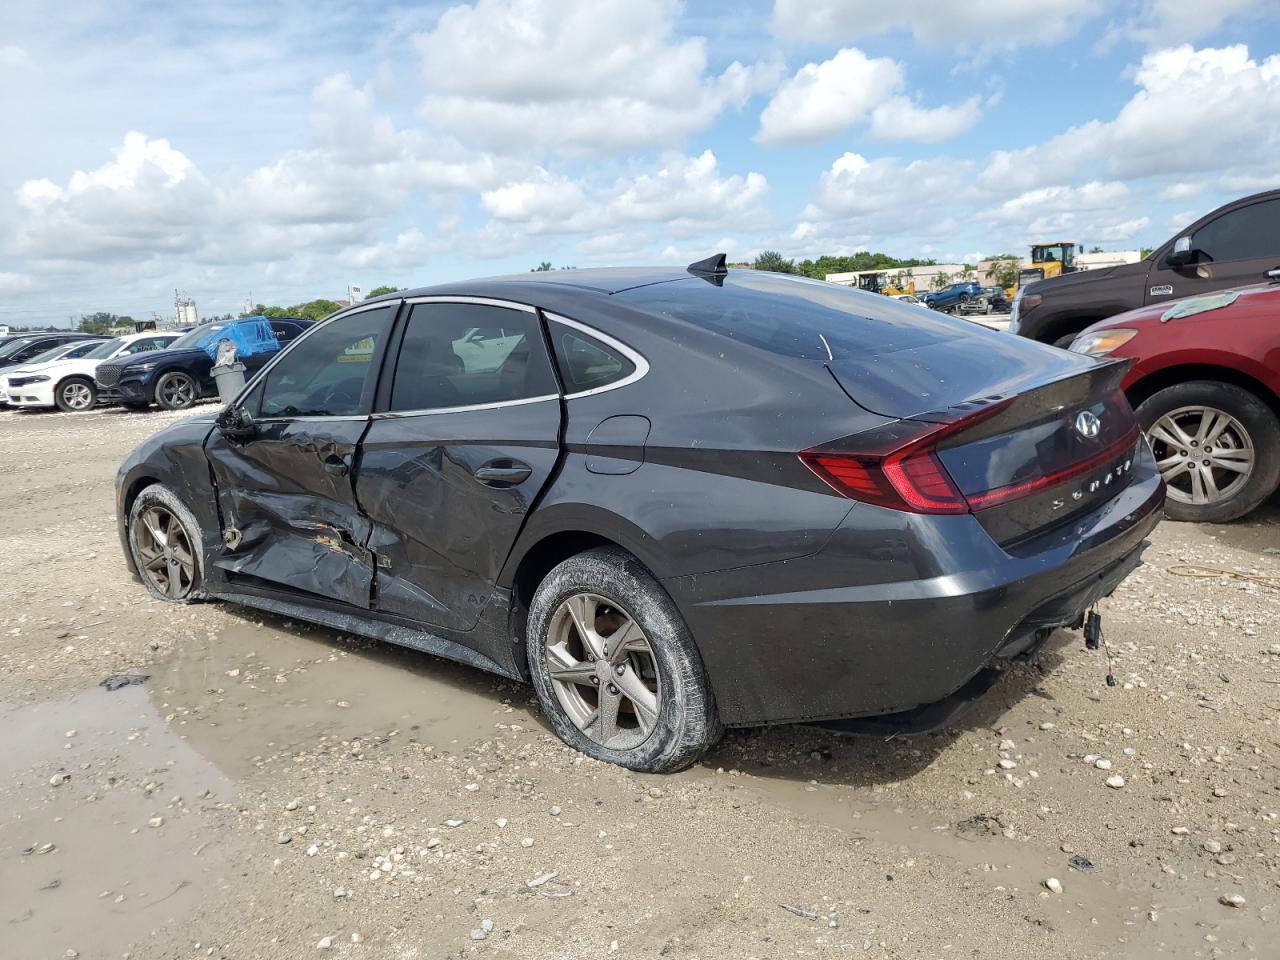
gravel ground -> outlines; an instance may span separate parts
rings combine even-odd
[[[676,957],[1275,957],[1280,906],[1280,591],[1246,578],[1173,576],[1177,563],[1209,564],[1245,574],[1280,577],[1280,508],[1225,528],[1162,524],[1144,565],[1102,608],[1116,686],[1106,685],[1107,659],[1061,630],[1033,661],[1016,663],[973,712],[945,733],[902,740],[853,739],[802,726],[732,731],[703,763],[675,777],[646,777],[584,759],[552,738],[526,688],[418,654],[217,603],[176,609],[156,602],[127,577],[116,540],[111,479],[125,452],[179,415],[108,410],[84,415],[0,413],[3,513],[0,536],[0,705],[9,736],[0,760],[0,953],[7,959],[74,957],[198,958]],[[117,673],[148,677],[110,692],[98,683]]]

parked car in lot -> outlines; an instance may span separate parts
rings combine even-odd
[[[982,295],[987,304],[986,313],[1008,313],[1011,307],[1006,291],[998,285],[982,287]]]
[[[670,771],[694,761],[724,727],[888,714],[947,699],[996,660],[1030,650],[1054,627],[1074,624],[1136,566],[1164,500],[1164,486],[1119,385],[1126,365],[1102,363],[843,286],[754,271],[725,271],[723,254],[680,271],[665,268],[558,272],[459,283],[381,297],[327,318],[284,350],[222,411],[185,420],[146,440],[122,465],[116,485],[120,534],[129,564],[154,596],[177,603],[213,596],[416,648],[531,682],[556,734],[589,755],[639,770]]]
[[[56,407],[65,412],[80,412],[92,409],[99,400],[94,378],[96,369],[102,362],[121,357],[160,350],[176,339],[177,334],[151,331],[114,338],[101,342],[78,358],[66,358],[42,365],[42,370],[20,374],[10,373],[7,379],[7,392],[10,405],[23,408]]]
[[[8,379],[10,375],[20,378],[31,373],[40,373],[45,365],[60,359],[78,359],[107,339],[103,337],[89,337],[85,339],[61,344],[50,348],[34,356],[24,364],[5,368],[0,374],[0,406],[8,405]]]
[[[252,344],[256,349],[241,355],[249,376],[311,325],[311,321],[297,318],[281,319],[254,316],[234,321],[202,324],[193,328],[171,343],[164,352],[143,357],[127,356],[99,366],[96,372],[97,386],[104,400],[143,410],[153,403],[167,410],[186,409],[203,397],[218,395],[212,374],[217,344],[220,340],[244,341],[246,334],[252,334]]]
[[[1280,482],[1280,285],[1270,282],[1171,303],[1153,304],[1092,326],[1078,336],[1070,350],[1098,357],[1133,358],[1123,386],[1151,443],[1159,467],[1168,486],[1168,515],[1178,520],[1222,523],[1245,515],[1273,493]]]
[[[923,298],[923,302],[928,306],[936,310],[947,311],[955,309],[980,298],[984,295],[983,288],[976,282],[967,281],[950,284],[940,290],[926,293]]]
[[[1097,322],[1141,306],[1166,304],[1170,301],[1264,280],[1269,270],[1280,266],[1280,190],[1271,190],[1228,203],[1201,218],[1139,262],[1102,269],[1075,272],[1022,286],[1015,297],[1009,331],[1042,342],[1068,347],[1079,331]]]
[[[67,331],[66,332],[27,334],[12,336],[0,343],[0,372],[26,364],[49,349],[69,343],[98,339],[92,335]]]

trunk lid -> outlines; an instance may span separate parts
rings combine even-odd
[[[1136,419],[1120,387],[1129,361],[1100,362],[1017,338],[977,336],[945,344],[932,344],[893,355],[832,361],[832,374],[855,402],[878,413],[912,422],[956,426],[944,433],[934,449],[935,456],[989,534],[1003,546],[1010,546],[1097,508],[1123,490],[1133,479],[1132,465],[1141,441]]]

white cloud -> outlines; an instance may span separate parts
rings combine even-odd
[[[661,223],[667,232],[678,236],[711,229],[760,227],[768,218],[764,202],[770,185],[760,173],[722,175],[716,155],[708,150],[695,157],[674,153],[663,156],[654,169],[606,183],[584,182],[540,168],[527,177],[482,193],[481,205],[496,221],[521,225],[528,233],[579,233],[625,223]]]
[[[724,109],[777,82],[776,65],[744,66],[736,61],[718,76],[708,75],[706,39],[672,37],[674,22],[681,6],[674,0],[596,0],[591,4],[566,0],[478,0],[474,4],[449,7],[432,30],[414,37],[427,90],[421,112],[433,125],[462,139],[498,151],[526,153],[535,147],[567,153],[601,153],[654,145],[671,145],[707,125]]]
[[[903,164],[893,158],[881,158],[869,161],[859,153],[847,152],[840,157],[820,176],[816,198],[801,214],[802,221],[834,220],[885,212],[896,214],[905,209],[918,210],[958,198],[971,171],[971,164],[950,158],[922,159]]]
[[[375,269],[388,270],[400,268],[420,268],[430,256],[441,249],[440,240],[433,241],[417,227],[412,227],[400,233],[392,241],[382,241],[345,250],[340,259],[346,265],[360,269]]]
[[[986,186],[1025,189],[1043,181],[1048,170],[1056,180],[1081,182],[1102,176],[1123,179],[1220,171],[1241,172],[1260,165],[1272,169],[1280,134],[1272,118],[1280,114],[1280,54],[1255,62],[1244,45],[1196,50],[1186,45],[1145,55],[1133,78],[1140,88],[1111,121],[1092,120],[1029,148],[994,152],[981,177]]]
[[[959,103],[926,109],[904,97],[896,97],[879,104],[873,109],[870,133],[873,138],[884,140],[895,140],[933,143],[955,136],[971,128],[980,118],[982,112],[978,95]]]
[[[848,48],[839,51],[830,59],[821,63],[808,63],[781,86],[761,114],[758,140],[768,144],[818,141],[839,132],[860,120],[901,86],[904,80],[903,68],[890,58],[869,58],[858,49]]]
[[[870,58],[857,48],[844,48],[822,63],[808,63],[782,84],[761,114],[758,141],[770,145],[819,141],[838,133],[871,116],[871,134],[878,139],[935,142],[957,134],[973,125],[982,113],[977,96],[953,106],[926,108],[899,94],[906,80],[902,65],[887,57]]]
[[[1221,27],[1225,21],[1235,16],[1275,14],[1274,3],[1270,0],[1213,0],[1207,3],[1202,0],[1144,0],[1139,12],[1117,31],[1153,48],[1172,46],[1207,36]]]
[[[0,291],[6,292],[30,289],[33,285],[33,279],[28,275],[11,272],[0,272]]]
[[[1206,184],[1202,182],[1176,182],[1162,189],[1158,194],[1158,198],[1163,201],[1169,201],[1185,199],[1199,194],[1205,189]]]
[[[18,66],[26,64],[31,60],[26,50],[21,47],[16,45],[9,44],[0,46],[0,66]]]
[[[785,40],[836,43],[899,28],[910,31],[917,41],[936,47],[953,47],[959,43],[985,49],[1009,48],[1025,44],[1052,44],[1073,35],[1102,8],[1101,0],[1081,0],[1047,9],[1041,0],[968,0],[962,3],[931,0],[775,0],[771,25],[774,33]]]

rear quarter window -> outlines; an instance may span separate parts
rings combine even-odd
[[[556,321],[552,321],[549,326],[557,363],[560,370],[566,394],[580,393],[601,388],[619,382],[632,375],[636,369],[635,363],[624,354],[596,338]]]

